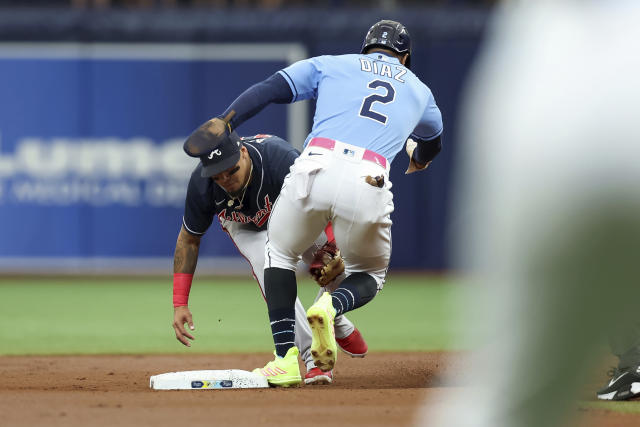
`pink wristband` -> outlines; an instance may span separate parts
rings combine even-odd
[[[188,300],[193,277],[193,274],[181,273],[174,273],[173,278],[173,307],[188,306]]]

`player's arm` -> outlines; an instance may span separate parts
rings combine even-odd
[[[244,122],[258,113],[270,103],[288,103],[293,102],[293,93],[281,74],[276,73],[265,80],[252,86],[246,90],[220,115],[209,120],[198,128],[189,138],[185,144],[185,151],[191,156],[196,157],[209,149],[209,141],[232,131]],[[202,131],[207,134],[203,148],[201,138]]]
[[[443,126],[441,113],[435,102],[433,95],[430,94],[429,102],[418,125],[414,130],[407,141],[406,146],[406,150],[410,160],[409,165],[405,173],[407,174],[421,170],[426,169],[431,162],[442,149],[442,134]]]
[[[189,274],[194,275],[197,263],[201,236],[192,234],[187,231],[183,225],[179,233],[174,254],[174,273]]]
[[[196,268],[201,237],[190,233],[182,226],[177,239],[174,255],[174,270],[173,293],[174,314],[173,325],[177,340],[186,346],[191,346],[190,341],[195,339],[193,335],[185,329],[185,322],[191,331],[195,329],[191,313],[188,307],[188,300],[192,279]]]
[[[279,71],[263,81],[255,84],[246,90],[219,116],[210,120],[212,131],[220,135],[227,129],[232,131],[244,122],[257,114],[268,105],[272,103],[283,104],[316,97],[319,78],[320,58],[311,58],[306,60],[299,61]]]
[[[190,330],[194,330],[192,315],[188,307],[188,300],[192,281],[197,263],[201,238],[211,224],[214,213],[212,206],[213,202],[210,196],[201,187],[200,169],[196,168],[192,175],[188,186],[184,212],[183,223],[177,239],[174,255],[173,296],[174,313],[173,326],[177,339],[186,346],[190,346],[189,339],[194,340],[193,336],[185,327],[185,322]]]
[[[410,163],[406,173],[411,173],[420,170],[425,169],[442,149],[441,134],[430,140],[422,139],[416,135],[412,134],[407,141],[407,153],[410,158]]]
[[[293,102],[293,93],[289,85],[281,74],[275,73],[267,79],[252,86],[246,90],[237,98],[232,103],[219,118],[226,117],[232,117],[228,122],[232,130],[235,129],[248,119],[254,116],[271,103],[289,103]]]

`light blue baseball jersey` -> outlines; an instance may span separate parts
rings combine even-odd
[[[372,150],[392,161],[413,131],[424,140],[430,140],[441,134],[443,127],[441,113],[429,88],[395,58],[378,52],[366,54],[352,54],[336,56],[319,56],[297,62],[278,72],[285,78],[293,93],[293,101],[317,98],[317,103],[312,130],[305,142],[305,146],[312,137],[325,137]]]

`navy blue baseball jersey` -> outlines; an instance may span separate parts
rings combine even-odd
[[[282,139],[271,135],[256,135],[252,137],[244,137],[240,140],[246,148],[253,163],[253,170],[251,178],[241,203],[236,202],[219,186],[209,177],[201,177],[202,162],[197,166],[191,176],[188,187],[183,218],[183,225],[188,232],[195,235],[201,235],[205,233],[216,216],[221,220],[225,219],[244,224],[257,230],[266,229],[268,219],[274,203],[280,192],[284,179],[289,172],[290,167],[300,153],[288,143]]]

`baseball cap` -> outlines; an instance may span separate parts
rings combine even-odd
[[[241,144],[239,136],[234,132],[225,131],[223,135],[217,135],[211,132],[206,123],[192,133],[184,144],[183,149],[190,157],[199,157],[203,165],[201,175],[203,177],[210,177],[234,166],[238,161],[240,157],[240,150]]]

